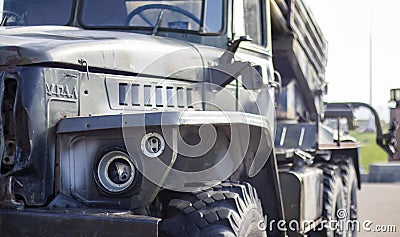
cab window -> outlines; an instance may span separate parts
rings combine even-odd
[[[262,32],[262,7],[260,1],[261,0],[244,0],[244,8],[245,28],[246,34],[250,36],[253,40],[252,43],[258,44],[259,45],[263,45]]]

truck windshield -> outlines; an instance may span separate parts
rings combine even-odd
[[[165,0],[161,1],[149,0],[105,0],[101,1],[97,0],[84,0],[82,8],[81,23],[86,27],[109,27],[147,29],[159,28],[161,30],[170,30],[191,31],[211,33],[216,33],[221,31],[223,24],[223,0]]]
[[[47,25],[67,25],[71,20],[73,5],[75,0],[6,0],[2,1],[0,0],[0,16],[5,25],[10,26],[24,26]]]

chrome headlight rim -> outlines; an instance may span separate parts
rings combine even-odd
[[[104,150],[100,154],[97,159],[96,165],[94,170],[94,174],[95,178],[97,184],[100,189],[108,194],[116,195],[125,193],[131,190],[135,185],[137,178],[138,174],[136,166],[135,161],[131,159],[128,153],[124,149],[117,147],[112,147]],[[109,169],[112,164],[118,161],[121,163],[125,163],[125,165],[129,166],[130,172],[129,176],[125,182],[121,183],[117,183],[112,180],[109,176]]]

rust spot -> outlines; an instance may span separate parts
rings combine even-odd
[[[0,64],[5,66],[0,67],[3,69],[9,70],[14,68],[18,65],[24,64],[28,64],[32,62],[29,58],[25,57],[22,52],[20,47],[13,46],[9,46],[4,48],[0,50]]]

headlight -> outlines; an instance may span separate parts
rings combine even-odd
[[[109,193],[116,194],[126,191],[132,184],[134,182],[136,170],[134,164],[130,158],[128,154],[120,150],[113,150],[106,153],[99,159],[95,173],[96,179],[103,190]]]

